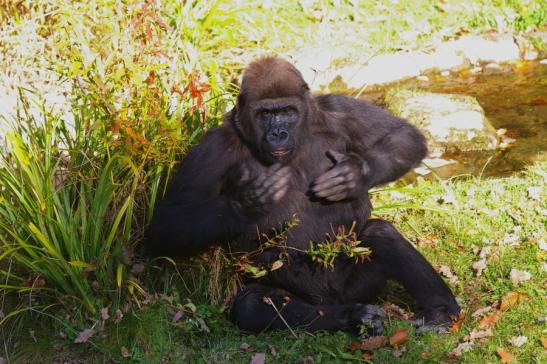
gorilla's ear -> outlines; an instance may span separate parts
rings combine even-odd
[[[240,92],[237,98],[237,108],[241,109],[239,110],[244,110],[247,98],[247,92],[245,91],[240,91]]]
[[[228,122],[232,124],[237,131],[242,135],[243,134],[242,127],[240,120],[239,121],[238,111],[237,107],[235,107],[231,110],[230,110],[227,116]]]

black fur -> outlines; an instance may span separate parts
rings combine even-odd
[[[308,249],[310,242],[324,242],[327,235],[342,226],[348,231],[354,222],[357,238],[372,250],[371,260],[360,263],[343,256],[337,258],[333,269],[320,267],[307,254],[290,249],[283,250],[289,256],[282,268],[241,288],[231,310],[231,318],[240,328],[253,331],[290,326],[305,326],[309,329],[352,330],[361,322],[375,327],[374,334],[380,330],[377,319],[382,314],[373,306],[361,304],[373,302],[388,278],[400,282],[415,299],[422,310],[420,316],[425,327],[450,324],[451,317],[457,317],[460,310],[450,290],[426,260],[389,222],[370,219],[371,207],[367,192],[371,187],[397,179],[421,161],[427,152],[423,135],[405,121],[372,104],[341,95],[312,96],[298,71],[290,64],[274,56],[256,60],[245,72],[236,108],[227,114],[223,125],[208,132],[201,142],[190,151],[182,163],[165,197],[157,207],[145,240],[145,246],[152,255],[188,255],[197,253],[214,244],[230,244],[232,251],[249,252],[260,248],[257,232],[266,233],[283,226],[296,216],[300,222],[286,233],[286,246],[303,250]],[[268,263],[279,259],[280,248],[271,248],[255,258],[257,262]]]

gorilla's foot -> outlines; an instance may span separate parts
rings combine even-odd
[[[367,304],[368,305],[357,304],[351,314],[351,320],[355,323],[356,329],[359,333],[368,336],[377,336],[383,334],[383,328],[382,319],[386,317],[385,313],[379,306]]]
[[[414,326],[417,327],[416,332],[417,335],[432,331],[440,334],[448,332],[455,319],[457,319],[459,315],[450,313],[445,307],[441,307],[432,309],[423,310],[415,314],[411,321]]]

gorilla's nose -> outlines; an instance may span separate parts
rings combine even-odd
[[[289,134],[286,130],[279,128],[275,128],[277,129],[272,130],[267,134],[266,138],[269,144],[274,147],[279,147],[284,146],[287,142],[289,138]]]

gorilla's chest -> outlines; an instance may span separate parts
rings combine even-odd
[[[256,242],[258,234],[271,236],[283,230],[288,245],[308,249],[310,241],[318,242],[325,241],[328,234],[334,235],[342,225],[348,230],[355,221],[358,231],[370,215],[370,202],[366,194],[361,198],[350,201],[342,201],[334,203],[328,203],[310,194],[310,186],[316,178],[330,169],[335,164],[328,157],[326,153],[328,149],[343,152],[345,147],[338,145],[329,145],[325,143],[310,144],[308,149],[297,157],[291,165],[293,172],[291,177],[290,188],[281,200],[271,205],[267,214],[249,229],[248,233],[241,237],[247,244],[252,241]]]

